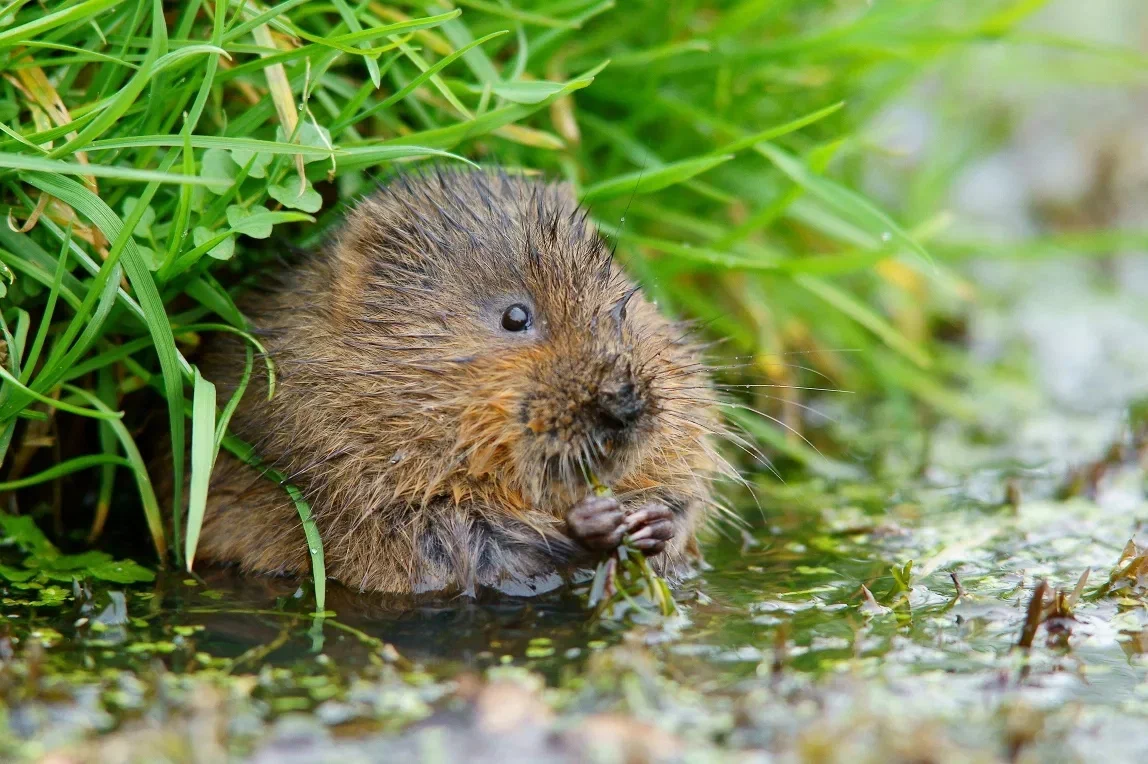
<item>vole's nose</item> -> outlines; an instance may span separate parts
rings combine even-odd
[[[602,391],[597,399],[598,419],[604,429],[617,432],[629,428],[641,417],[645,410],[645,403],[632,382],[626,382],[615,389]]]

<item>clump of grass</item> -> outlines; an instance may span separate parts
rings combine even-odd
[[[922,243],[937,226],[927,217],[900,222],[852,189],[865,144],[857,128],[939,55],[984,37],[1001,38],[1041,3],[922,0],[846,3],[559,0],[513,3],[446,2],[195,0],[166,4],[158,0],[15,0],[0,9],[0,197],[7,223],[0,226],[0,459],[4,492],[86,475],[95,497],[90,539],[100,536],[116,494],[134,482],[158,556],[191,565],[214,458],[222,447],[243,450],[225,432],[237,398],[222,402],[189,360],[199,335],[222,331],[238,333],[259,351],[233,296],[286,243],[316,247],[348,201],[370,190],[376,178],[420,160],[491,162],[565,178],[590,205],[606,234],[617,239],[628,266],[669,313],[702,319],[711,334],[728,338],[726,383],[753,383],[734,412],[735,422],[776,452],[820,470],[828,463],[802,435],[802,387],[899,392],[932,405],[954,407],[928,340],[925,297],[945,268],[929,263]],[[143,455],[121,415],[126,395],[145,386],[164,397],[176,474],[170,496],[157,497]],[[175,515],[169,539],[159,506],[170,499]],[[190,497],[182,473],[190,461]]]

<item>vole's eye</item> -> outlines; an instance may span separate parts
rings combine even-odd
[[[531,323],[531,314],[529,308],[521,304],[515,304],[508,307],[502,315],[501,324],[506,331],[517,332],[524,331],[530,327]]]

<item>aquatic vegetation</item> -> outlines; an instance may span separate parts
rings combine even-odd
[[[607,750],[767,751],[779,755],[846,757],[873,747],[875,758],[932,751],[1004,761],[1015,753],[1073,759],[1102,750],[1116,760],[1139,744],[1148,702],[1148,595],[1132,574],[1144,549],[1121,542],[1146,510],[1145,500],[1125,505],[1119,484],[1105,483],[1095,499],[1024,499],[1016,509],[1005,503],[1003,484],[994,502],[975,498],[980,472],[940,486],[925,481],[831,486],[814,481],[792,482],[763,498],[770,524],[707,546],[709,570],[677,596],[684,621],[635,621],[623,631],[587,630],[582,601],[555,594],[538,600],[395,604],[333,588],[329,617],[315,622],[307,589],[297,583],[219,575],[205,582],[165,575],[153,586],[92,581],[80,590],[59,586],[36,602],[8,603],[0,671],[10,749],[23,755],[107,734],[100,746],[174,746],[177,751],[195,742],[196,730],[212,729],[210,744],[233,755],[272,756],[293,745],[351,756],[382,750],[396,756],[432,744],[449,751],[517,748],[548,755],[598,742]],[[1028,491],[1053,493],[1067,472],[1047,475]],[[1141,466],[1120,466],[1121,481],[1143,479]],[[159,698],[167,721],[156,723]]]
[[[152,581],[156,577],[152,571],[130,560],[115,560],[111,554],[102,551],[92,550],[74,554],[63,554],[44,536],[31,517],[0,514],[0,540],[17,548],[23,554],[19,567],[0,564],[0,575],[18,589],[38,589],[50,582],[63,582],[69,584],[78,579],[93,578],[98,580],[125,584]]]

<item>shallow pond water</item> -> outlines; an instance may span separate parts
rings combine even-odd
[[[198,579],[168,572],[151,584],[6,587],[3,684],[10,753],[28,755],[114,729],[100,745],[146,751],[157,725],[178,741],[164,740],[170,760],[184,760],[205,696],[215,704],[215,746],[236,755],[376,760],[441,744],[443,755],[514,750],[527,757],[580,758],[589,736],[555,737],[555,730],[613,723],[604,745],[654,756],[739,750],[807,759],[824,744],[836,760],[853,749],[881,758],[948,750],[944,758],[1008,758],[1021,751],[1069,761],[1096,749],[1115,762],[1148,744],[1148,564],[1123,576],[1115,574],[1145,548],[1142,454],[1130,443],[1081,496],[1053,498],[1071,479],[1050,469],[982,470],[954,479],[939,472],[896,485],[761,482],[746,529],[728,527],[707,546],[708,568],[678,592],[684,615],[671,621],[615,627],[589,624],[581,599],[567,592],[539,598],[400,603],[332,587],[327,607],[337,615],[316,622],[307,584],[215,570]],[[1037,582],[1047,582],[1046,611],[1033,635],[1023,636]],[[511,693],[494,704],[501,711],[481,711],[489,693]],[[494,738],[489,729],[507,712],[514,722]]]

